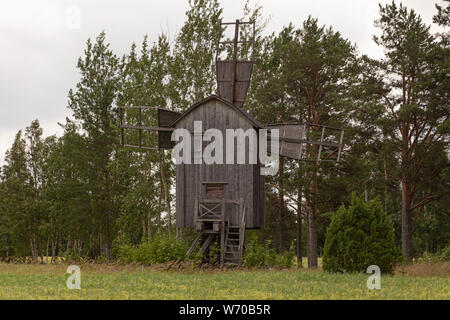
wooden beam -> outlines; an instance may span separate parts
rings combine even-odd
[[[121,124],[121,128],[126,129],[146,130],[157,131],[171,132],[175,130],[175,128],[162,127],[158,127],[140,126],[122,125]]]
[[[189,257],[192,253],[201,237],[202,233],[198,233],[194,241],[186,254],[186,258],[190,258]]]

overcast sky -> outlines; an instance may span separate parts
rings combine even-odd
[[[172,41],[185,20],[185,13],[188,8],[187,0],[36,0],[0,0],[0,165],[3,164],[5,151],[11,146],[16,132],[28,126],[33,119],[39,119],[45,136],[62,132],[56,122],[64,122],[65,117],[72,115],[67,106],[67,93],[70,88],[74,88],[78,78],[76,66],[77,59],[83,52],[86,40],[104,30],[113,49],[119,55],[126,54],[133,42],[140,43],[146,33],[151,40],[156,39],[159,33],[166,32]],[[320,24],[331,25],[351,41],[357,44],[360,51],[373,57],[382,57],[382,51],[372,42],[372,36],[376,31],[372,23],[378,16],[378,3],[391,2],[386,0],[259,0],[258,3],[263,6],[263,14],[271,19],[266,32],[278,31],[290,22],[299,27],[309,14],[319,19]],[[437,12],[433,4],[442,0],[402,0],[403,4],[419,13],[427,24],[431,24],[433,15]],[[224,20],[233,21],[241,16],[245,0],[221,0],[224,12]],[[433,26],[432,31],[440,30]]]

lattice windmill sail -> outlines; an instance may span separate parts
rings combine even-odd
[[[268,129],[279,129],[279,150],[278,154],[285,157],[305,161],[313,161],[318,163],[323,162],[339,162],[340,160],[343,144],[344,129],[308,123],[280,123],[267,125]]]
[[[120,116],[121,142],[122,146],[136,149],[145,150],[171,149],[174,147],[174,143],[171,139],[171,135],[174,129],[170,125],[181,113],[157,107],[141,106],[119,106]],[[150,136],[153,134],[153,139],[145,139],[146,135]],[[156,140],[158,144],[154,144]],[[157,122],[156,127],[154,122]]]
[[[120,107],[121,123],[121,140],[123,146],[148,151],[174,148],[174,143],[171,139],[172,132],[176,129],[184,129],[194,134],[194,121],[202,121],[202,132],[211,129],[219,130],[225,138],[227,129],[259,130],[267,129],[269,133],[275,129],[279,130],[279,149],[274,151],[281,156],[302,161],[335,162],[340,161],[344,134],[342,129],[306,123],[279,123],[266,125],[262,124],[241,108],[246,100],[254,63],[253,58],[249,59],[240,51],[240,46],[254,46],[255,36],[255,22],[236,22],[222,23],[220,27],[235,26],[234,40],[219,41],[218,45],[232,45],[228,55],[229,59],[220,59],[219,54],[216,58],[216,65],[218,96],[212,95],[194,104],[181,113],[156,107]],[[220,263],[241,263],[245,240],[245,229],[263,229],[265,222],[265,202],[264,177],[261,173],[262,163],[258,163],[230,164],[205,164],[176,164],[176,219],[177,227],[194,229],[198,234],[187,254],[191,254],[199,243],[201,253],[206,253],[214,239],[219,241],[221,250]],[[252,32],[249,39],[240,39],[240,26],[249,27]],[[248,148],[244,159],[249,159]],[[202,142],[202,152],[207,145]],[[234,155],[238,147],[234,145]],[[194,148],[191,154],[194,159]],[[224,154],[229,151],[224,149]]]

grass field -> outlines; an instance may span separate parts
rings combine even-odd
[[[26,265],[0,264],[0,299],[450,299],[450,277],[416,277],[401,275],[381,277],[381,290],[368,290],[366,284],[368,275],[360,274],[329,274],[319,271],[276,270],[228,271],[202,271],[198,270],[166,271],[153,267],[90,265],[81,265],[81,290],[70,290],[66,288],[66,279],[70,276],[66,272],[67,265]]]

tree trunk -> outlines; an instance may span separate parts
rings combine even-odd
[[[48,264],[49,252],[49,245],[50,239],[48,236],[46,246],[46,264]]]
[[[32,256],[34,263],[38,263],[38,254],[36,244],[36,238],[35,234],[30,232],[30,247]]]
[[[166,208],[168,217],[168,225],[169,237],[173,236],[172,235],[172,229],[171,210],[170,201],[168,184],[165,178],[164,165],[162,158],[160,154],[160,168],[161,182],[163,186],[164,190],[164,196],[166,204]]]
[[[148,209],[147,226],[147,239],[149,243],[151,242],[152,234],[152,230],[151,213],[151,209]]]
[[[407,181],[405,175],[402,178],[402,251],[405,259],[407,263],[411,262],[412,258],[412,227],[411,210],[410,187]]]
[[[149,243],[151,242],[152,232],[152,222],[151,220],[152,216],[151,211],[151,207],[149,206],[147,214],[147,239]],[[148,177],[150,183],[151,181],[151,164],[150,159],[146,160],[150,163],[148,170]],[[149,202],[151,202],[153,200],[150,194],[149,196]]]
[[[284,254],[283,253],[285,249],[285,241],[286,243],[285,237],[286,233],[284,209],[285,209],[284,198],[284,187],[283,183],[284,173],[284,159],[285,158],[281,157],[279,163],[279,204],[280,208],[279,215],[279,244],[280,254]]]
[[[51,247],[52,245],[51,261],[52,265],[55,261],[56,251],[57,240],[53,239],[52,238],[52,242]]]
[[[300,186],[298,189],[298,195],[297,216],[297,231],[296,235],[297,249],[297,266],[301,268],[302,266],[302,215],[301,217],[302,209],[301,205],[302,195],[302,190]]]
[[[313,207],[309,209],[308,216],[308,268],[317,268],[318,264],[317,249],[317,237],[316,216]]]
[[[387,214],[387,201],[388,187],[387,182],[388,184],[387,170],[386,155],[384,158],[384,210]]]
[[[68,237],[66,249],[66,253],[68,254],[70,253],[69,249],[70,250],[71,239],[71,235],[69,233]]]
[[[365,202],[368,202],[368,190],[367,186],[368,180],[366,180],[364,184],[364,196]]]
[[[38,253],[40,253],[40,257],[41,259],[40,263],[43,264],[44,264],[44,249],[42,245],[42,243],[40,237],[38,239]]]
[[[9,254],[9,236],[8,233],[5,237],[5,245],[6,257],[8,260]]]
[[[309,201],[308,222],[308,268],[318,268],[317,240],[316,212],[315,201],[317,191],[317,183],[315,179],[316,172],[314,174],[310,184],[310,192],[311,192]]]
[[[111,252],[110,245],[110,211],[108,210],[106,218],[106,228],[105,232],[106,242],[105,240],[106,247],[105,245],[106,250],[106,254],[108,262],[110,261],[110,250]]]
[[[160,190],[159,195],[160,195],[158,201],[158,214],[156,218],[156,225],[157,227],[161,227],[161,217],[162,207],[163,189],[163,185],[161,182],[160,186]]]

